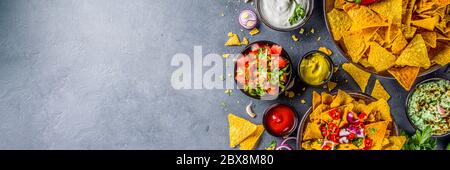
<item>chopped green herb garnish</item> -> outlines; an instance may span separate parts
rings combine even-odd
[[[296,7],[295,8],[294,13],[289,19],[290,24],[293,25],[297,23],[300,19],[305,17],[305,11],[303,7],[301,5],[294,1]]]

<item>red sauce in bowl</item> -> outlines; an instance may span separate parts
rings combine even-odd
[[[285,136],[290,134],[294,129],[298,120],[293,109],[289,106],[281,104],[278,104],[271,106],[266,112],[263,119],[263,123],[267,131],[274,136]]]

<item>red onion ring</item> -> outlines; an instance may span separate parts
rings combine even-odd
[[[251,10],[242,10],[239,16],[239,24],[246,29],[250,29],[248,30],[255,28],[258,22],[258,18],[255,13]]]

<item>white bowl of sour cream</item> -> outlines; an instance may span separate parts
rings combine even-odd
[[[314,0],[257,0],[256,3],[258,14],[260,19],[264,24],[272,29],[279,31],[291,31],[299,28],[303,26],[310,18],[313,11],[314,5]]]

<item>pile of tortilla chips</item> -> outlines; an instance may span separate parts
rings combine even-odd
[[[358,63],[367,68],[381,74],[392,74],[406,90],[410,89],[420,71],[424,71],[437,64],[442,66],[447,65],[450,61],[450,0],[383,0],[379,2],[368,6],[358,5],[353,3],[349,3],[344,0],[335,0],[334,7],[327,15],[330,27],[334,40],[338,42],[354,63]]]
[[[253,150],[255,147],[264,131],[264,129],[263,125],[256,125],[244,119],[232,114],[228,115],[229,128],[230,148],[234,148],[238,145],[240,145],[240,149],[243,150]]]
[[[340,89],[334,96],[324,92],[320,94],[313,92],[313,104],[312,111],[307,120],[307,124],[303,133],[302,144],[302,148],[308,150],[324,150],[325,146],[330,146],[326,149],[337,150],[400,150],[406,141],[406,136],[394,136],[391,130],[393,122],[390,112],[390,108],[386,100],[382,99],[375,102],[367,103],[366,101],[356,99]],[[333,117],[329,114],[337,110],[341,115]],[[335,131],[328,134],[323,132],[334,127]],[[347,119],[351,113],[354,120]],[[370,141],[370,144],[365,141]]]

